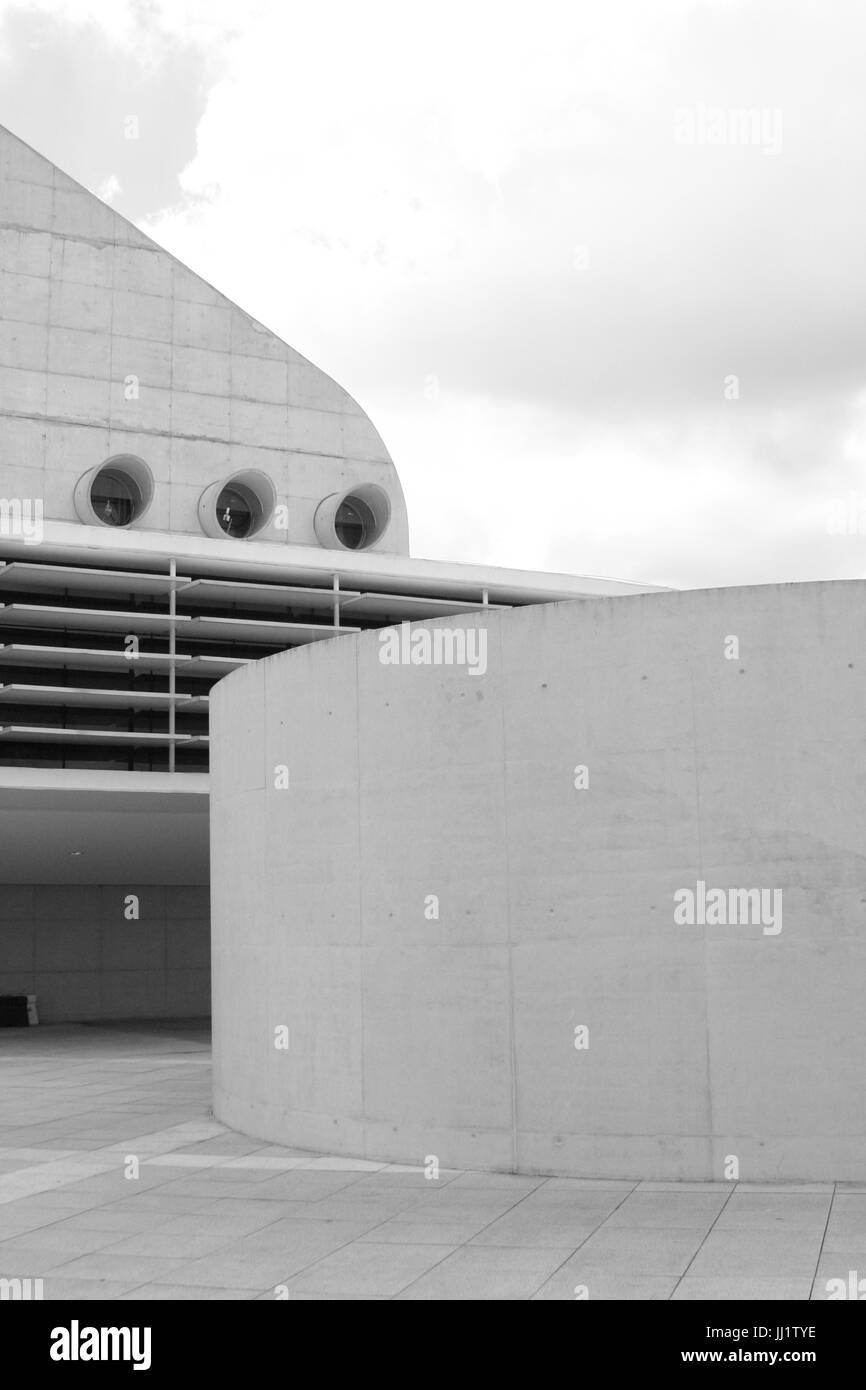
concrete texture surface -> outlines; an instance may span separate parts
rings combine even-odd
[[[201,534],[197,506],[206,485],[251,468],[272,478],[279,503],[288,507],[288,527],[272,523],[259,533],[261,540],[317,546],[312,517],[320,500],[357,483],[377,483],[388,491],[392,522],[372,551],[407,555],[408,529],[401,485],[388,452],[370,420],[343,388],[51,163],[0,126],[0,444],[5,498],[43,499],[45,519],[76,521],[72,492],[81,475],[112,457],[128,454],[144,459],[155,478],[155,499],[135,529]]]
[[[386,1161],[599,1178],[774,1181],[866,1179],[866,1094],[862,1082],[866,940],[864,752],[866,748],[866,583],[855,581],[602,598],[415,625],[412,630],[463,627],[487,634],[485,674],[458,665],[383,665],[380,633],[339,639],[273,657],[227,677],[212,693],[212,849],[215,1111],[223,1122],[272,1141]],[[699,885],[779,894],[780,918],[688,925],[675,920],[676,894]],[[674,1241],[669,1266],[646,1274],[675,1274],[686,1255]]]
[[[209,1048],[206,1028],[174,1022],[0,1030],[0,1279],[42,1279],[45,1300],[374,1300],[823,1299],[855,1270],[866,1276],[866,1186],[600,1182],[444,1170],[433,1180],[422,1170],[265,1146],[214,1121],[209,1112]]]

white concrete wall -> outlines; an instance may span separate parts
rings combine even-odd
[[[483,677],[452,667],[382,665],[379,632],[300,648],[237,672],[215,687],[212,703],[212,891],[216,1116],[271,1141],[399,1161],[593,1176],[720,1180],[734,1155],[741,1180],[866,1179],[866,774],[866,583],[838,582],[593,599],[460,620],[488,630],[488,670]],[[781,889],[783,927],[676,925],[673,894],[702,880],[710,887]],[[290,789],[274,789],[276,764],[289,766]],[[425,920],[425,898],[439,895],[439,920]],[[589,767],[589,789],[573,786],[578,763]],[[289,1028],[289,1051],[273,1046],[277,1026]],[[578,1024],[589,1027],[589,1049],[573,1046]],[[724,655],[731,636],[738,638],[739,658]]]
[[[0,127],[0,497],[43,500],[45,518],[76,521],[72,490],[81,475],[115,455],[129,453],[146,460],[155,477],[154,503],[133,529],[201,533],[196,509],[201,492],[209,484],[244,469],[259,469],[274,480],[279,503],[288,504],[289,528],[264,527],[258,539],[316,546],[312,515],[323,497],[363,481],[381,484],[392,501],[392,522],[371,551],[408,554],[408,531],[403,493],[387,449],[367,416],[339,385],[50,163]],[[124,382],[132,374],[139,379],[139,399],[125,399]]]
[[[208,886],[186,887],[148,884],[99,886],[75,884],[23,885],[0,886],[0,994],[36,993],[40,1023],[105,1019],[202,1017],[210,1014],[210,963]],[[138,919],[127,917],[129,895],[138,897]]]

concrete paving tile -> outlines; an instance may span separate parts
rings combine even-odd
[[[547,1178],[543,1185],[545,1193],[554,1193],[559,1191],[572,1192],[583,1190],[607,1190],[625,1193],[639,1186],[635,1180],[619,1180],[585,1179],[562,1177]]]
[[[364,1233],[358,1236],[359,1240],[375,1243],[413,1244],[435,1244],[455,1247],[467,1242],[483,1228],[476,1222],[413,1222],[390,1219],[373,1225]]]
[[[460,1190],[465,1188],[498,1191],[526,1195],[543,1187],[548,1179],[541,1177],[528,1177],[512,1174],[477,1172],[463,1172],[452,1178],[448,1185],[453,1190]]]
[[[233,1289],[202,1286],[176,1285],[152,1283],[143,1285],[118,1296],[119,1301],[164,1301],[173,1302],[182,1301],[237,1300],[251,1301],[257,1297],[256,1290],[241,1288]]]
[[[151,1212],[157,1216],[171,1217],[207,1211],[213,1206],[212,1201],[202,1197],[186,1197],[166,1193],[164,1189],[160,1189],[131,1194],[127,1197],[112,1200],[106,1203],[101,1203],[93,1210],[116,1211]]]
[[[98,1207],[64,1218],[63,1225],[70,1230],[115,1232],[118,1239],[123,1235],[145,1230],[152,1230],[160,1225],[172,1221],[170,1214],[157,1214],[152,1211],[115,1210],[113,1205],[108,1207]],[[62,1213],[55,1211],[55,1218],[59,1218]]]
[[[314,1202],[274,1203],[259,1204],[268,1207],[290,1207],[284,1214],[302,1219],[359,1221],[367,1229],[409,1211],[414,1203],[413,1195],[397,1193],[391,1197],[370,1195],[357,1199],[340,1194]]]
[[[77,1153],[101,1151],[109,1141],[108,1137],[95,1135],[91,1132],[82,1133],[76,1132],[64,1132],[62,1139],[62,1144],[65,1151],[71,1150]]]
[[[808,1300],[811,1281],[810,1276],[790,1277],[721,1276],[713,1277],[701,1277],[686,1275],[678,1285],[672,1296],[672,1301],[721,1301]]]
[[[279,1293],[279,1300],[284,1300],[288,1297],[292,1301],[390,1301],[388,1296],[359,1293],[346,1293],[338,1292],[324,1293],[301,1291],[296,1291],[287,1295],[284,1285],[277,1289],[271,1289],[264,1293],[257,1296],[257,1301],[277,1301]]]
[[[200,1217],[186,1217],[176,1221],[163,1222],[155,1229],[136,1232],[115,1240],[111,1248],[113,1254],[162,1258],[193,1259],[223,1250],[241,1237],[237,1229],[226,1229],[225,1224],[217,1222],[208,1215],[204,1220]]]
[[[415,1174],[424,1177],[429,1182],[427,1165],[413,1164],[384,1163],[381,1170],[389,1175],[404,1174]],[[456,1168],[448,1169],[440,1167],[437,1173],[436,1181],[450,1180],[459,1176],[465,1171]]]
[[[239,1182],[204,1182],[198,1173],[193,1177],[187,1176],[175,1179],[158,1189],[168,1197],[197,1199],[204,1207],[220,1199],[230,1199],[253,1198],[263,1200],[279,1199],[279,1195],[262,1191],[268,1185],[256,1182],[245,1183]]]
[[[341,1247],[352,1236],[340,1229],[339,1223],[316,1223],[297,1220],[291,1233],[284,1232],[279,1240],[262,1242],[258,1233],[208,1257],[186,1263],[175,1277],[177,1282],[220,1287],[254,1287],[260,1289],[282,1283]]]
[[[254,1153],[261,1149],[261,1141],[224,1129],[219,1133],[198,1141],[185,1143],[177,1151],[186,1154],[210,1155],[227,1158]]]
[[[367,1227],[365,1222],[341,1220],[313,1221],[308,1218],[285,1218],[264,1227],[237,1237],[229,1252],[243,1255],[248,1252],[253,1255],[260,1253],[302,1252],[319,1245],[328,1245],[331,1250],[356,1239]]]
[[[393,1186],[380,1189],[365,1185],[372,1179],[378,1181],[379,1174],[366,1175],[348,1171],[318,1171],[306,1169],[298,1169],[269,1179],[266,1185],[267,1197],[274,1196],[288,1200],[317,1201],[340,1194],[356,1196],[356,1189],[362,1196],[368,1193],[373,1196],[378,1191],[393,1190]]]
[[[123,1281],[72,1279],[51,1275],[44,1279],[43,1296],[45,1301],[66,1301],[115,1300],[122,1295],[126,1287]]]
[[[154,1173],[142,1165],[136,1178],[125,1176],[125,1168],[114,1162],[109,1170],[76,1180],[74,1176],[64,1183],[67,1192],[77,1195],[91,1195],[99,1200],[110,1201],[113,1197],[120,1198],[133,1190],[140,1191],[163,1186],[168,1179],[162,1172]]]
[[[402,1245],[354,1242],[320,1260],[310,1268],[287,1281],[290,1297],[300,1292],[326,1294],[342,1293],[351,1295],[360,1292],[388,1297],[393,1297],[451,1253],[451,1247],[439,1245]]]
[[[37,1230],[44,1227],[51,1227],[57,1222],[74,1215],[78,1214],[76,1210],[63,1207],[37,1205],[19,1201],[6,1207],[0,1206],[0,1240],[4,1241],[27,1232]]]
[[[217,1232],[222,1232],[237,1240],[255,1236],[265,1237],[285,1223],[285,1230],[290,1230],[293,1223],[276,1208],[286,1204],[254,1203],[250,1202],[246,1211],[239,1210],[233,1213],[224,1210],[224,1204],[216,1204],[207,1212],[207,1227]],[[175,1223],[176,1228],[193,1230],[202,1226],[201,1216],[197,1214]]]
[[[216,1288],[246,1288],[258,1293],[284,1283],[296,1270],[290,1257],[270,1255],[255,1258],[219,1253],[184,1265],[174,1276],[175,1281]],[[306,1267],[306,1259],[300,1267]]]
[[[806,1194],[810,1193],[817,1194],[832,1194],[834,1187],[834,1183],[795,1183],[785,1184],[737,1182],[737,1190],[743,1192],[751,1191],[769,1195],[774,1194],[788,1195],[801,1193]]]
[[[550,1190],[542,1186],[521,1199],[521,1204],[527,1207],[552,1210],[581,1211],[593,1216],[599,1214],[608,1216],[622,1206],[629,1196],[626,1190],[616,1191],[611,1189],[579,1190],[570,1191],[560,1188]]]
[[[702,1243],[703,1231],[686,1228],[641,1228],[635,1227],[611,1228],[605,1225],[588,1238],[580,1247],[579,1256],[582,1268],[608,1273],[625,1273],[631,1275],[682,1275]],[[589,1282],[586,1278],[575,1282]]]
[[[0,1177],[0,1205],[4,1205],[29,1196],[35,1196],[64,1187],[78,1195],[93,1195],[89,1189],[82,1189],[79,1183],[105,1171],[104,1160],[97,1159],[90,1161],[81,1159],[74,1162],[64,1160],[59,1165],[47,1164]]]
[[[822,1246],[822,1252],[826,1254],[842,1253],[853,1248],[866,1248],[866,1225],[859,1222],[835,1221],[831,1218],[824,1236]]]
[[[272,1201],[265,1202],[240,1199],[224,1198],[207,1206],[208,1219],[243,1218],[248,1219],[248,1231],[254,1231],[287,1217],[307,1216],[315,1208],[315,1204]],[[328,1218],[323,1214],[323,1220]]]
[[[0,1267],[11,1267],[17,1259],[45,1250],[54,1252],[63,1251],[70,1258],[80,1255],[84,1255],[109,1245],[121,1238],[118,1232],[68,1229],[63,1221],[31,1230],[0,1242]]]
[[[409,1207],[393,1212],[394,1221],[419,1221],[425,1223],[477,1222],[485,1227],[503,1216],[515,1205],[510,1199],[505,1203],[478,1201],[470,1191],[464,1190],[462,1198],[454,1201],[421,1200]]]
[[[98,1127],[89,1125],[68,1133],[64,1136],[69,1148],[85,1151],[95,1148],[105,1149],[108,1154],[128,1144],[136,1144],[137,1140],[128,1138],[130,1127],[128,1121],[125,1117],[122,1122],[108,1126]]]
[[[830,1211],[828,1226],[839,1229],[847,1227],[852,1230],[862,1229],[866,1218],[866,1191],[859,1193],[848,1191],[837,1190],[834,1196]]]
[[[308,1159],[311,1155],[309,1151],[279,1145],[263,1144],[259,1141],[259,1146],[254,1152],[260,1155],[265,1156],[301,1157]]]
[[[382,1171],[388,1165],[367,1160],[340,1156],[310,1156],[299,1166],[308,1171],[325,1171],[359,1173],[370,1173]]]
[[[460,1175],[458,1171],[440,1170],[437,1178],[428,1178],[423,1169],[406,1167],[386,1169],[375,1173],[355,1174],[352,1186],[358,1191],[371,1194],[392,1192],[396,1190],[416,1190],[420,1193],[438,1193],[450,1188]]]
[[[221,1169],[240,1170],[250,1173],[261,1172],[265,1175],[275,1175],[279,1173],[292,1171],[298,1168],[307,1167],[307,1162],[304,1158],[267,1155],[252,1154],[237,1158],[221,1161]]]
[[[609,1216],[605,1224],[607,1228],[631,1226],[649,1228],[656,1227],[672,1229],[687,1228],[707,1231],[717,1218],[727,1199],[731,1196],[730,1192],[678,1193],[645,1191],[630,1194]]]
[[[0,1269],[0,1274],[4,1277],[36,1277],[45,1278],[49,1275],[58,1272],[74,1259],[79,1257],[67,1249],[40,1248],[36,1250],[32,1249],[13,1255],[6,1256]],[[89,1254],[80,1258],[90,1258]]]
[[[811,1298],[818,1300],[830,1300],[831,1293],[835,1295],[833,1301],[851,1301],[854,1289],[858,1290],[857,1301],[862,1301],[866,1296],[866,1242],[859,1245],[853,1244],[843,1251],[822,1253],[817,1265]],[[843,1288],[839,1289],[838,1280],[843,1281]],[[828,1288],[829,1281],[834,1281],[832,1287]],[[840,1297],[844,1291],[845,1299]]]
[[[458,1249],[427,1273],[418,1278],[398,1295],[399,1300],[445,1300],[452,1301],[527,1300],[542,1287],[568,1256],[568,1250],[505,1249],[492,1247],[469,1246]]]
[[[635,1191],[639,1193],[650,1192],[668,1192],[685,1194],[712,1193],[729,1194],[740,1186],[744,1185],[731,1182],[696,1182],[642,1180],[635,1184]]]
[[[577,1248],[602,1224],[603,1216],[588,1222],[582,1212],[573,1213],[561,1206],[527,1208],[521,1204],[489,1224],[471,1239],[471,1245],[512,1246],[533,1248]]]
[[[158,1281],[173,1282],[185,1261],[177,1259],[123,1256],[112,1255],[110,1248],[71,1260],[66,1257],[63,1263],[58,1261],[45,1271],[73,1281],[105,1281],[123,1286],[121,1291],[126,1291],[141,1284]]]
[[[25,1197],[9,1203],[0,1204],[0,1220],[4,1213],[25,1205],[34,1210],[54,1210],[60,1213],[72,1214],[89,1210],[102,1204],[99,1197],[89,1193],[70,1192],[66,1187],[58,1186],[51,1189],[42,1190],[31,1197]]]
[[[172,1151],[168,1153],[153,1155],[142,1160],[147,1167],[166,1168],[174,1169],[174,1176],[184,1176],[190,1171],[195,1171],[223,1166],[228,1161],[224,1156],[210,1153],[200,1154]]]
[[[75,1151],[69,1150],[59,1152],[55,1149],[41,1149],[40,1148],[20,1148],[0,1149],[0,1154],[4,1159],[8,1158],[21,1159],[34,1164],[51,1161],[63,1156],[72,1157]]]
[[[12,1159],[0,1158],[0,1176],[10,1173],[19,1171],[22,1169],[32,1166],[31,1163],[23,1159]]]
[[[823,1231],[830,1210],[831,1194],[794,1193],[788,1194],[738,1190],[732,1194],[720,1215],[715,1229],[719,1231],[737,1229],[757,1231],[764,1230],[806,1230]]]
[[[183,1174],[196,1172],[209,1182],[213,1181],[223,1186],[229,1184],[236,1185],[261,1183],[274,1176],[275,1170],[258,1167],[248,1167],[244,1161],[222,1158],[217,1162],[208,1161],[216,1156],[207,1156],[202,1160],[190,1155],[188,1164],[184,1165]],[[173,1162],[174,1154],[151,1160],[154,1165],[175,1169],[176,1176],[182,1175]]]
[[[215,1176],[211,1178],[203,1173],[173,1183],[169,1190],[180,1195],[210,1195],[214,1197],[250,1196],[260,1200],[296,1200],[315,1201],[351,1186],[357,1175],[350,1173],[311,1172],[298,1170],[265,1177],[256,1176],[253,1181],[244,1181],[244,1174],[238,1174],[238,1179],[227,1182],[218,1177],[223,1169],[206,1170]]]
[[[5,1242],[44,1227],[53,1225],[59,1214],[56,1209],[49,1215],[42,1213],[27,1214],[23,1213],[18,1214],[14,1220],[0,1222],[0,1242]]]
[[[579,1279],[572,1269],[570,1261],[555,1273],[532,1297],[533,1301],[602,1301],[612,1300],[635,1301],[661,1301],[668,1300],[677,1284],[677,1276],[610,1274],[594,1273],[590,1284],[586,1279]]]
[[[397,1189],[385,1183],[378,1191],[387,1193],[399,1190],[412,1195],[417,1206],[427,1206],[431,1208],[444,1209],[449,1206],[469,1206],[502,1214],[521,1203],[535,1201],[535,1193],[524,1194],[518,1191],[511,1191],[505,1188],[459,1187],[452,1184],[441,1186],[429,1184],[412,1188],[404,1187]],[[371,1192],[375,1189],[363,1189]]]
[[[763,1229],[757,1234],[749,1230],[712,1230],[687,1272],[693,1277],[740,1276],[795,1278],[815,1272],[821,1245],[821,1233],[805,1229],[782,1230]]]

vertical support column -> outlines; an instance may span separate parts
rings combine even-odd
[[[488,606],[489,599],[488,598],[488,589],[484,588],[482,591],[482,603],[484,607]]]
[[[334,573],[333,578],[334,606],[333,607],[333,623],[336,628],[340,623],[340,596],[339,575]]]
[[[177,572],[176,561],[173,557],[170,561],[169,573],[171,578],[169,606],[169,698],[169,733],[170,739],[168,757],[168,769],[171,774],[175,771],[175,749],[176,713],[175,709],[176,691],[176,578]]]

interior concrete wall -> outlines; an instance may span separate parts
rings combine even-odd
[[[0,126],[0,448],[3,498],[42,500],[46,519],[76,521],[73,488],[84,472],[124,452],[144,459],[155,477],[155,500],[132,530],[202,533],[196,508],[205,486],[245,469],[260,469],[274,481],[278,502],[288,506],[288,529],[270,523],[258,535],[259,540],[317,546],[312,517],[322,498],[361,482],[378,483],[389,494],[392,524],[369,551],[408,555],[408,526],[401,484],[385,445],[369,418],[341,386],[43,157]],[[128,400],[125,382],[136,376],[139,395]]]
[[[35,993],[40,1023],[105,1019],[202,1017],[210,1014],[210,946],[209,891],[207,886],[184,887],[147,884],[98,886],[77,884],[17,885],[0,887],[0,994]],[[126,917],[128,896],[138,896],[138,920]]]
[[[488,633],[488,667],[482,677],[457,667],[382,665],[378,632],[314,644],[237,671],[214,688],[211,711],[215,1113],[226,1123],[275,1142],[418,1164],[435,1154],[442,1165],[609,1177],[704,1180],[728,1177],[735,1157],[741,1181],[866,1179],[866,1011],[866,585],[859,580],[594,599],[412,626],[481,627]],[[674,893],[703,879],[709,886],[781,889],[784,925],[776,936],[756,925],[685,926],[674,923]],[[289,790],[274,787],[278,763],[289,767]],[[575,790],[574,768],[588,766],[589,788]],[[425,899],[438,894],[439,920],[425,918]],[[589,1028],[589,1049],[573,1046],[578,1025]],[[289,1050],[274,1047],[279,1025],[289,1028]]]

